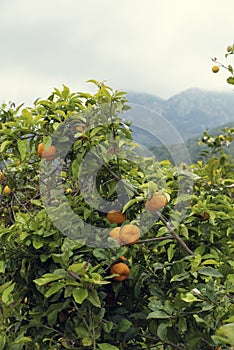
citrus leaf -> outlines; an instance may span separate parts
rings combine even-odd
[[[48,298],[59,291],[65,287],[65,283],[61,282],[57,282],[55,283],[49,288],[45,294],[45,297]]]
[[[224,276],[217,270],[211,267],[203,267],[199,269],[198,272],[203,275],[208,276],[220,278]]]
[[[88,293],[87,289],[78,287],[73,290],[72,294],[76,303],[81,304],[82,304],[83,301],[88,297]]]

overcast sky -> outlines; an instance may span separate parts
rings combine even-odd
[[[234,24],[233,20],[234,0],[116,0],[0,0],[0,101],[32,104],[36,98],[47,98],[54,87],[61,88],[63,83],[75,91],[89,91],[89,84],[84,82],[89,79],[106,80],[107,84],[118,90],[144,92],[167,98],[188,88],[194,87],[212,90],[231,91],[232,87],[226,84],[227,72],[211,73],[211,57],[216,57],[226,64],[225,53],[226,47],[234,41]],[[229,58],[228,63],[234,63],[234,59]]]

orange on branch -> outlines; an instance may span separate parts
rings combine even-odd
[[[155,212],[161,209],[166,206],[167,202],[167,200],[166,195],[155,192],[152,197],[148,200],[146,201],[145,206],[146,209],[152,212]]]
[[[121,245],[121,241],[119,235],[119,234],[121,227],[116,227],[109,232],[109,236],[112,237]]]
[[[126,215],[124,214],[120,211],[114,210],[110,210],[107,214],[107,216],[106,216],[110,223],[122,224],[125,220],[126,222]]]
[[[127,279],[129,277],[130,271],[129,267],[124,263],[120,262],[120,263],[115,264],[110,267],[110,274],[116,274],[120,275],[118,276],[113,277],[114,280],[119,281],[123,281]]]
[[[212,67],[212,72],[215,73],[217,73],[219,70],[220,69],[219,66],[215,65]]]
[[[125,224],[121,229],[119,233],[119,237],[122,243],[123,244],[127,245],[131,245],[135,243],[139,240],[140,236],[140,229],[136,226],[132,224]]]
[[[56,147],[52,145],[47,148],[49,149],[45,149],[44,144],[45,143],[41,143],[38,145],[38,149],[37,152],[40,157],[40,158],[44,158],[48,161],[52,161],[55,158],[56,154]]]

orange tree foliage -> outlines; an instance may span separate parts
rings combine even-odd
[[[127,159],[126,147],[134,147],[130,124],[121,119],[121,112],[128,107],[124,92],[114,91],[103,83],[92,81],[98,89],[94,94],[77,92],[73,93],[65,85],[61,91],[57,89],[45,100],[36,100],[34,106],[29,108],[2,105],[0,112],[0,158],[1,166],[0,243],[0,350],[11,349],[15,350],[82,349],[118,350],[129,349],[229,349],[234,343],[232,329],[234,323],[233,304],[234,283],[233,242],[233,182],[233,166],[224,152],[219,153],[223,144],[233,140],[233,130],[227,129],[221,137],[205,134],[202,142],[209,144],[214,152],[202,162],[177,168],[168,161],[157,162],[146,158],[136,161]],[[111,203],[116,199],[117,183],[124,179],[126,186],[122,185],[120,195],[131,192],[132,197],[122,209],[128,219],[121,225],[130,224],[138,225],[142,235],[137,244],[120,246],[108,233],[117,225],[106,218],[106,213],[86,202],[77,179],[78,170],[86,154],[99,144],[103,144],[102,155],[106,161],[97,174],[96,185],[100,197]],[[68,140],[72,143],[63,159],[60,175],[62,192],[74,214],[81,219],[73,225],[70,214],[64,208],[64,201],[50,196],[50,214],[45,205],[44,192],[54,190],[49,185],[53,178],[53,174],[44,179],[47,184],[39,182],[42,172],[46,172],[52,161],[41,160],[37,152],[39,143],[43,142],[46,150],[57,141],[58,145],[65,144]],[[170,201],[157,216],[154,212],[155,222],[145,231],[138,218],[154,189],[170,194]],[[121,262],[130,268],[130,276],[122,282],[112,278],[109,267],[119,260],[120,255],[128,259]],[[178,192],[178,178],[186,179],[189,173],[193,178],[193,190],[189,197]],[[121,152],[121,159],[113,156],[109,161],[107,155],[115,153],[113,144],[109,144],[108,134],[114,135]],[[73,123],[56,138],[51,137],[70,116]],[[99,124],[93,125],[90,111],[101,108]],[[181,218],[174,206],[179,203],[186,206],[186,214]],[[171,217],[179,223],[173,231],[166,221]],[[2,191],[6,185],[12,189],[7,197]],[[104,234],[92,234],[96,227],[101,228]],[[114,106],[113,110],[103,108],[103,103]],[[102,247],[103,240],[109,243],[106,247]],[[151,169],[150,176],[144,169]],[[61,150],[56,146],[57,156]],[[59,229],[56,222],[63,226]]]

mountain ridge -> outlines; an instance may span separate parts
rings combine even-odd
[[[223,124],[231,122],[234,122],[234,96],[233,92],[220,92],[198,89],[200,88],[190,88],[166,99],[153,95],[154,94],[132,92],[127,93],[127,98],[130,103],[138,104],[149,108],[161,114],[178,130],[185,140],[198,136],[207,129],[218,127]]]

